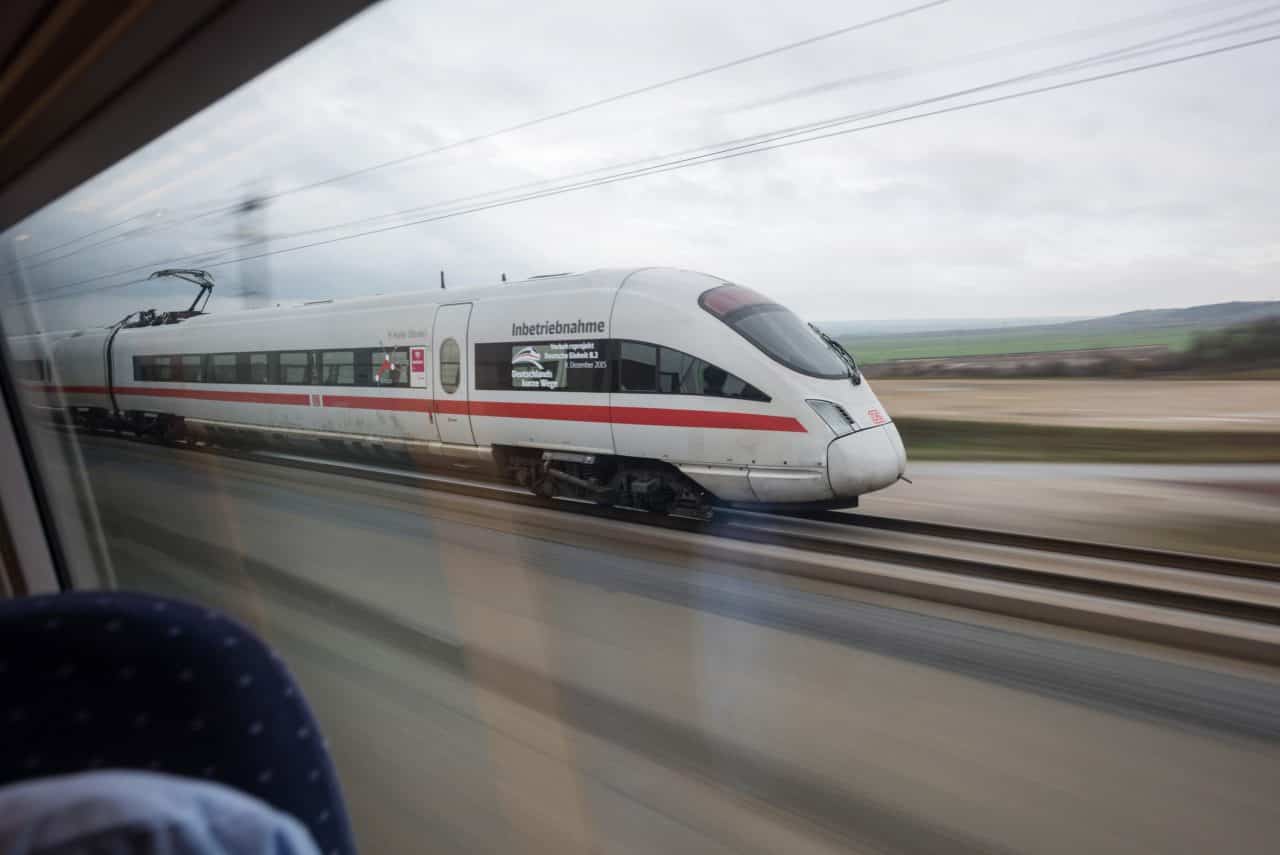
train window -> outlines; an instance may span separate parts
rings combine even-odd
[[[180,373],[176,379],[186,382],[204,382],[204,357],[200,355],[182,355],[180,359]]]
[[[633,392],[652,391],[667,394],[679,394],[737,398],[768,402],[770,397],[740,378],[706,361],[674,349],[633,341],[620,341],[617,346],[622,359],[617,391]],[[644,388],[654,368],[648,361],[653,349],[657,350],[657,385]]]
[[[455,339],[449,338],[442,343],[440,350],[439,365],[441,386],[446,393],[453,394],[460,384],[461,368],[461,354],[459,346]]]
[[[17,379],[31,381],[41,381],[46,379],[46,368],[43,360],[19,360],[14,362],[14,373]]]
[[[701,361],[689,355],[666,347],[660,349],[658,376],[658,391],[671,394],[687,393],[692,394],[702,394]]]
[[[134,379],[145,381],[168,381],[173,379],[172,357],[165,355],[134,356]]]
[[[657,346],[629,341],[621,341],[619,351],[619,392],[647,392],[656,391],[657,359]]]
[[[723,384],[718,391],[713,391],[714,383],[706,378],[706,372],[713,371],[722,371],[715,366],[707,364],[704,370],[704,384],[706,390],[703,394],[766,402],[771,401],[770,397],[757,388],[734,375],[723,372],[724,376]]]
[[[791,311],[750,289],[737,285],[727,284],[705,291],[698,300],[702,308],[728,325],[772,359],[793,370],[815,377],[834,379],[849,377],[849,367],[813,330]]]
[[[217,383],[233,383],[237,381],[237,359],[236,354],[213,354],[210,358],[210,381]]]
[[[287,385],[308,385],[312,383],[312,353],[305,351],[294,351],[292,352],[283,352],[278,355],[279,363],[279,373],[278,382]]]
[[[367,386],[374,385],[373,376],[372,353],[371,349],[362,349],[354,352],[354,385],[361,386]]]
[[[407,368],[407,356],[404,352],[398,353],[381,348],[369,351],[369,365],[370,377],[369,384],[377,386],[408,386],[409,374]]]
[[[254,384],[266,384],[270,382],[269,357],[267,353],[250,353],[248,357],[249,374],[247,382]]]
[[[476,388],[483,390],[511,390],[513,379],[511,375],[513,354],[511,345],[507,343],[483,343],[475,345],[474,373]]]
[[[510,391],[608,392],[610,387],[609,340],[573,340],[569,341],[484,343],[475,345],[475,380],[477,389]]]
[[[350,350],[343,351],[324,351],[319,354],[320,358],[321,384],[326,385],[354,385],[355,352]]]

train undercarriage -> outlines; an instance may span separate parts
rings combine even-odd
[[[711,517],[715,498],[670,464],[645,459],[507,446],[493,448],[491,457],[475,453],[485,449],[465,449],[473,453],[462,458],[542,497],[578,500],[660,514],[705,520]],[[364,462],[397,463],[404,465],[455,468],[464,464],[459,457],[423,449],[411,444],[382,441],[371,437],[351,437],[267,428],[196,423],[171,414],[134,411],[112,414],[100,409],[76,408],[65,414],[75,427],[95,432],[128,433],[165,444],[196,441],[233,448],[259,448],[316,453]]]
[[[667,515],[706,519],[711,516],[713,497],[672,466],[652,460],[603,455],[507,447],[499,450],[496,456],[505,477],[538,495],[592,501],[601,505],[621,507]]]

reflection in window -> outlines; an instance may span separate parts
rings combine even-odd
[[[812,376],[832,379],[849,377],[849,367],[808,325],[786,308],[751,290],[738,285],[726,284],[706,291],[699,297],[699,303],[705,310],[725,323],[774,360],[793,370]]]
[[[326,351],[321,354],[322,385],[354,385],[355,352],[347,351]]]
[[[658,377],[658,391],[666,393],[677,394],[681,393],[694,394],[702,394],[702,362],[687,354],[668,348],[661,348]]]
[[[629,341],[622,341],[620,348],[619,390],[625,392],[647,392],[656,391],[657,346]]]
[[[289,385],[308,385],[312,383],[312,353],[305,351],[294,351],[279,353],[279,383]]]
[[[215,354],[210,357],[210,370],[212,382],[223,383],[237,383],[237,354],[230,354]]]
[[[195,383],[204,382],[205,378],[204,373],[204,358],[200,355],[185,355],[181,357],[181,375],[179,379],[184,382]]]
[[[759,401],[769,401],[770,397],[740,378],[706,361],[674,349],[637,342],[623,341],[619,345],[621,360],[618,390],[627,392],[656,391],[660,393],[738,398]],[[656,350],[656,387],[653,380],[654,374],[653,355]]]
[[[369,382],[373,385],[384,386],[407,386],[409,380],[406,354],[382,349],[375,349],[370,352],[369,362],[370,374]]]
[[[266,384],[270,382],[268,353],[251,353],[249,356],[249,367],[248,382],[254,384]]]
[[[461,365],[460,360],[460,349],[456,339],[450,338],[441,344],[439,363],[441,387],[448,394],[453,394],[460,384]]]

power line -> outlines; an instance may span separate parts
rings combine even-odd
[[[740,150],[726,150],[716,154],[589,181],[444,213],[407,222],[207,264],[209,268],[309,249],[400,229],[535,200],[689,167],[793,146],[989,105],[1087,84],[1233,51],[1278,40],[1279,34],[1264,37],[1077,79],[867,124],[768,144],[753,144]],[[99,291],[121,288],[147,281],[142,278],[119,283],[114,283],[70,294],[32,298],[23,302],[34,303],[83,295]],[[927,99],[933,103],[954,94]],[[107,275],[117,277],[136,268]]]
[[[639,177],[651,170],[694,162],[717,155],[902,111],[1071,71],[1161,51],[1166,47],[1150,45],[1202,29],[1199,27],[1122,48],[1105,51],[1076,60],[940,95],[894,105],[791,126],[737,139],[709,144],[678,152],[649,157],[550,179],[530,182],[383,214],[277,236],[275,240],[288,240],[315,234],[366,225],[381,220],[421,213],[452,205],[541,186],[552,185],[619,169],[627,170],[612,177]],[[137,271],[213,257],[253,246],[256,242],[242,244],[156,260],[47,289],[44,294],[73,288]],[[1219,33],[1180,43],[1184,47],[1192,42],[1220,38],[1230,34],[1274,24],[1270,21],[1224,33]],[[572,189],[580,189],[578,184],[572,184]]]
[[[744,141],[736,140],[728,142],[714,143],[664,155],[650,156],[636,160],[613,164],[551,179],[541,179],[516,185],[412,207],[385,214],[362,218],[337,224],[305,230],[282,236],[278,239],[288,239],[370,223],[380,220],[407,215],[458,203],[553,183],[565,180],[666,159]],[[1212,34],[1204,38],[1172,43],[1176,39],[1186,35],[1213,30],[1279,8],[1280,4],[1272,4],[1239,15],[1207,23],[1174,33],[1164,35],[1120,49],[1108,51],[1079,60],[1058,65],[1026,75],[1007,79],[991,86],[1002,85],[1062,71],[1077,69],[1111,58],[1123,58],[1127,55],[1139,56],[1152,51],[1138,52],[1138,48],[1159,44],[1161,49],[1186,46],[1206,39],[1221,38],[1275,23],[1270,21],[1250,27]],[[1058,42],[1065,38],[1089,36],[1147,22],[1158,16],[1142,15],[1107,24],[1073,31],[1059,36],[1025,42],[1010,46],[980,52],[937,64],[935,67],[942,67],[974,58],[1000,54],[1010,50],[1047,42]],[[51,264],[68,257],[129,236],[134,233],[126,233],[122,235],[115,235],[90,245],[34,265],[24,265],[26,272]],[[175,259],[169,259],[156,263],[174,263],[200,257],[209,254],[219,254],[250,246],[251,243],[194,253]],[[1166,21],[1182,14],[1194,13],[1214,4],[1196,3],[1158,17]],[[803,43],[794,43],[768,52],[737,60],[727,65],[740,64],[762,56],[788,49]],[[825,121],[795,126],[784,130],[793,131],[828,125]],[[809,88],[790,95],[786,95],[767,103],[772,103],[792,97],[803,97],[813,91]],[[843,117],[834,121],[847,121],[855,117],[865,118],[872,115],[880,115],[882,111]],[[806,40],[810,42],[845,32],[849,27]],[[770,138],[779,131],[770,131],[744,140]],[[191,219],[161,227],[161,229],[174,228]],[[229,210],[240,207],[241,202],[226,208],[218,208],[217,211]],[[147,214],[140,214],[123,222],[141,218]],[[714,69],[707,69],[694,74],[711,73]],[[100,232],[114,227],[109,226],[96,231]],[[142,269],[152,265],[142,265],[135,269]],[[625,97],[625,93],[614,97],[614,99]],[[915,101],[906,106],[919,106]],[[268,199],[275,197],[268,195],[261,198]],[[864,22],[861,27],[873,22]],[[208,216],[208,212],[197,217]],[[884,73],[895,74],[894,70]],[[59,245],[65,246],[74,241]],[[824,87],[833,85],[823,83]],[[10,274],[17,272],[16,267]]]
[[[23,262],[63,248],[83,240],[111,230],[143,217],[150,216],[155,213],[150,211],[137,214],[127,218],[96,229],[72,239],[48,248],[36,251],[28,255]],[[16,272],[16,268],[9,273]]]
[[[960,55],[920,66],[903,66],[866,73],[813,85],[731,108],[730,112],[747,110],[779,104],[866,82],[904,78],[923,71],[934,71],[1012,55],[1020,52],[1085,40],[1127,29],[1202,13],[1207,9],[1220,10],[1227,6],[1257,2],[1257,0],[1236,0],[1227,3],[1212,0],[1190,4],[1160,13],[1150,13],[1052,35],[1035,38]],[[1194,27],[1192,31],[1217,28],[1233,22],[1262,14],[1276,8],[1276,3],[1235,16]],[[1178,34],[1157,37],[1151,41],[1167,40]]]
[[[639,93],[652,90],[769,56],[876,24],[890,19],[926,9],[946,0],[939,0],[934,3],[928,3],[857,24],[835,30],[716,66],[627,92],[594,102],[507,128],[424,152],[408,156],[410,158],[422,156],[508,132],[621,99]],[[372,216],[333,225],[304,230],[280,237],[285,240],[342,228],[347,228],[377,221],[438,208],[443,206],[472,200],[584,176],[666,159],[744,141],[735,140],[727,143],[715,143],[664,155],[652,156],[622,163],[618,163],[551,179],[541,179],[516,185],[417,206],[386,214]],[[1152,20],[1171,20],[1182,15],[1199,13],[1207,7],[1221,8],[1218,4],[1201,2],[1180,7],[1160,15],[1141,15],[1102,25],[1077,30],[1064,34],[973,54],[938,64],[944,66],[989,54],[996,54],[1017,48],[1081,37],[1090,37],[1097,34],[1146,23]],[[1111,56],[1118,58],[1123,54],[1132,52],[1138,48],[1147,45],[1170,41],[1184,35],[1218,28],[1277,8],[1280,4],[1274,4],[1245,13],[1232,18],[1227,18],[1194,27],[1188,30],[1157,37],[1125,48],[1094,55],[1083,60],[1062,64],[1026,75],[1011,78],[978,89],[1031,79],[1048,74],[1085,67]],[[386,163],[283,191],[262,197],[268,200],[355,175],[394,164],[399,161],[388,161]],[[131,236],[131,234],[113,236],[107,239],[35,265],[27,266],[27,271],[33,270],[113,241]],[[247,247],[249,243],[243,245],[213,249],[157,262],[157,264],[175,263],[202,257],[211,254],[215,255]],[[198,219],[238,208],[240,203],[216,208],[159,228],[152,231],[161,231],[179,226]],[[795,126],[784,130],[789,132],[828,126],[827,120]],[[67,286],[57,286],[58,289],[104,278],[137,269],[144,269],[152,265],[140,265],[139,267],[97,277]],[[882,110],[869,113],[853,114],[833,121],[839,122],[882,114]],[[763,139],[773,137],[777,130],[742,139]],[[1237,5],[1241,2],[1251,2],[1251,0],[1237,0],[1227,5]],[[1231,33],[1219,33],[1212,38],[1223,38]],[[902,109],[918,105],[914,103],[891,109]],[[795,97],[801,97],[809,91],[803,90]],[[1183,46],[1194,42],[1183,42]],[[1165,45],[1166,49],[1176,45]],[[889,71],[890,76],[896,72]],[[17,268],[9,273],[17,272]]]
[[[283,197],[336,183],[440,153],[495,138],[682,83],[855,32],[951,2],[951,0],[930,0],[921,4],[832,30],[722,63],[670,78],[494,130],[357,169],[265,195],[263,201],[273,201]],[[169,228],[237,209],[239,202],[217,206],[172,224]],[[52,248],[33,254],[31,258],[72,244],[143,216],[137,215],[111,225],[103,227]],[[112,238],[28,268],[33,269],[96,247],[116,238]],[[16,267],[5,275],[18,272]]]

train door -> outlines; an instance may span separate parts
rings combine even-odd
[[[436,381],[434,391],[434,403],[441,442],[446,443],[475,445],[469,409],[470,362],[468,340],[468,331],[472,304],[466,303],[441,306],[437,312],[432,339],[436,352]]]

